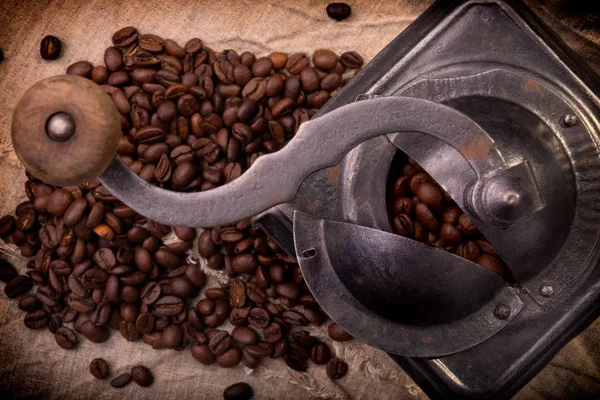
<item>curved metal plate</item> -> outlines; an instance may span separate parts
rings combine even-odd
[[[396,235],[374,229],[341,222],[333,222],[314,218],[304,213],[294,212],[294,236],[297,257],[308,287],[320,305],[331,318],[360,340],[390,353],[414,357],[438,357],[461,351],[476,345],[490,337],[507,325],[521,310],[523,303],[512,288],[502,285],[501,279],[468,262],[457,262],[447,266],[443,262],[453,255],[432,249],[419,249],[420,253],[414,253],[417,243]],[[460,307],[470,300],[479,303],[480,307],[470,307],[470,315],[465,316],[457,315],[458,320],[425,325],[423,321],[414,321],[410,324],[389,318],[384,311],[375,312],[363,303],[370,298],[376,298],[373,307],[383,306],[385,296],[397,306],[404,300],[409,306],[420,307],[417,301],[427,301],[427,306],[435,305],[441,308],[440,301],[451,301],[452,296],[456,298],[454,303]],[[493,316],[497,304],[504,304],[510,308],[510,316],[503,321]],[[360,254],[343,255],[337,245],[344,242],[349,243],[344,248],[349,251],[349,246],[360,246],[355,251]],[[413,291],[412,295],[421,297],[411,304],[409,293],[394,295],[393,291],[400,288]],[[358,264],[364,271],[358,276],[353,274]],[[440,295],[445,297],[439,301],[424,298]],[[457,312],[452,306],[448,306],[441,312]],[[373,277],[369,277],[364,268],[372,268]],[[426,265],[437,258],[440,265]],[[470,274],[467,278],[457,277],[460,273]],[[488,290],[492,292],[491,299],[485,297]],[[462,280],[462,284],[456,284],[451,279]],[[375,294],[377,287],[385,293]],[[482,284],[481,289],[469,285]],[[447,287],[435,287],[445,282]],[[388,280],[389,285],[385,285],[381,280]],[[428,283],[419,281],[423,279],[432,281]],[[419,256],[428,262],[419,261]],[[419,273],[418,268],[426,269]],[[369,281],[360,282],[361,278]]]
[[[419,78],[399,91],[401,95],[416,96],[447,104],[466,112],[492,135],[510,166],[526,158],[534,172],[547,207],[534,219],[517,223],[507,229],[501,229],[473,217],[473,221],[506,261],[515,278],[539,303],[548,304],[576,290],[583,278],[595,268],[598,257],[600,237],[600,205],[598,198],[600,191],[600,154],[594,136],[598,134],[599,121],[589,109],[569,91],[537,75],[508,65],[489,64],[484,72],[450,78]],[[579,123],[571,127],[561,125],[561,117],[570,113],[579,116]],[[441,184],[444,180],[433,165],[435,161],[425,166]],[[547,298],[541,294],[540,288],[547,285],[553,287],[553,295]],[[442,76],[455,66],[450,65],[435,72]],[[396,141],[406,141],[406,135],[398,135]],[[485,113],[489,107],[494,107],[495,113]],[[450,154],[454,150],[441,143]],[[528,112],[528,124],[522,124]],[[499,107],[504,100],[505,108]]]
[[[228,184],[205,192],[195,193],[182,193],[165,190],[149,184],[131,172],[127,166],[116,158],[108,169],[101,175],[100,180],[109,191],[137,212],[153,220],[170,225],[200,227],[220,226],[248,218],[276,205],[292,200],[303,181],[314,172],[337,164],[347,152],[368,139],[385,134],[400,132],[418,132],[431,135],[458,149],[479,176],[484,176],[503,167],[504,161],[493,141],[484,130],[464,115],[449,107],[426,100],[404,97],[383,97],[346,105],[323,116],[304,123],[293,139],[282,149],[276,153],[261,157],[239,178]]]

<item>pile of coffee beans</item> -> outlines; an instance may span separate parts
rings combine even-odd
[[[389,191],[392,199],[390,206],[390,216],[394,232],[402,236],[410,238],[434,247],[441,248],[474,262],[494,273],[504,277],[508,273],[505,264],[491,245],[478,230],[468,217],[432,178],[412,159],[403,154],[398,154],[391,176],[392,186]]]
[[[48,329],[63,349],[77,348],[80,335],[97,344],[107,341],[112,331],[118,331],[128,342],[141,340],[156,349],[166,348],[181,350],[191,345],[191,355],[202,364],[216,363],[226,369],[241,363],[254,369],[263,357],[282,358],[289,367],[302,372],[308,368],[308,359],[319,365],[327,364],[327,374],[335,380],[346,373],[345,363],[334,358],[328,346],[300,328],[310,324],[321,325],[326,318],[303,280],[298,264],[249,220],[201,231],[184,227],[169,227],[143,217],[115,198],[98,180],[64,188],[48,185],[29,175],[24,187],[28,199],[17,206],[14,216],[0,218],[0,235],[19,247],[22,256],[29,258],[27,274],[21,275],[5,260],[0,265],[0,279],[7,283],[4,290],[8,297],[19,298],[19,308],[26,312],[24,323],[29,329]],[[105,50],[103,66],[80,61],[68,66],[67,73],[92,79],[110,96],[120,113],[123,133],[117,151],[124,162],[145,181],[175,191],[205,191],[230,182],[240,176],[259,156],[279,150],[315,112],[335,93],[364,62],[358,53],[351,51],[340,56],[329,50],[319,49],[312,56],[275,52],[263,57],[227,50],[216,53],[199,39],[190,39],[184,46],[152,34],[140,35],[134,27],[125,27],[112,36],[113,45]],[[230,279],[228,286],[207,288],[203,299],[192,304],[207,282],[200,264],[186,262],[187,253],[195,244],[211,269],[224,271]],[[146,369],[120,375],[110,383],[115,387],[126,386],[132,380],[146,383]],[[350,337],[334,324],[329,333],[334,340],[346,340]],[[96,362],[94,376],[106,376],[103,365]],[[162,239],[172,232],[180,240],[165,244]],[[217,328],[228,320],[234,327],[232,332]]]

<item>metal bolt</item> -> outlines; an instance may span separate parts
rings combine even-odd
[[[553,295],[554,291],[553,287],[548,285],[545,285],[541,287],[540,290],[541,295],[545,297],[549,297]]]
[[[496,307],[494,311],[494,316],[499,319],[501,320],[505,320],[506,319],[510,316],[511,312],[511,311],[510,307],[503,303],[499,303]]]
[[[566,115],[562,117],[561,121],[564,126],[567,127],[572,127],[576,125],[578,121],[578,117],[576,115],[572,114],[566,114]]]
[[[58,112],[49,117],[46,124],[46,133],[53,141],[62,142],[69,140],[75,132],[75,122],[72,116],[65,112]]]

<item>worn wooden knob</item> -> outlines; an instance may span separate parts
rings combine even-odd
[[[120,116],[110,97],[91,81],[78,76],[64,75],[49,78],[38,82],[23,95],[13,113],[12,128],[12,140],[14,149],[21,162],[32,175],[47,183],[60,186],[77,185],[99,176],[109,165],[114,156],[121,132]]]

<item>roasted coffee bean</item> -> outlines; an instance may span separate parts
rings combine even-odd
[[[429,206],[434,209],[440,209],[443,204],[443,194],[439,187],[433,183],[429,182],[423,182],[418,186],[417,191],[417,195],[421,201]]]
[[[107,341],[110,335],[109,330],[104,326],[97,326],[91,321],[87,321],[81,325],[80,333],[89,340],[95,343],[102,343]]]
[[[48,329],[50,333],[55,334],[58,330],[58,329],[62,327],[62,320],[56,314],[49,319],[48,324]]]
[[[239,326],[235,327],[231,333],[231,337],[237,342],[244,345],[249,345],[256,344],[259,339],[257,332],[252,329],[248,327]]]
[[[435,216],[426,204],[421,202],[417,202],[415,206],[415,215],[417,219],[424,228],[431,232],[436,233],[440,232],[441,225]]]
[[[340,61],[344,67],[352,69],[357,69],[361,67],[363,65],[364,61],[362,57],[356,52],[354,51],[349,51],[351,52],[346,52],[341,55],[340,57]]]
[[[4,236],[10,234],[15,227],[16,225],[16,221],[14,217],[10,215],[6,215],[0,218],[0,236]]]
[[[57,38],[53,36],[49,35],[43,38],[40,45],[40,53],[41,57],[45,60],[56,60],[59,56],[61,51],[62,45],[61,41]]]
[[[141,365],[132,367],[130,373],[131,377],[135,383],[142,387],[148,387],[153,383],[154,379],[152,372],[146,367]]]
[[[245,366],[251,369],[257,368],[260,362],[260,359],[250,354],[246,348],[245,347],[241,349],[242,357],[242,361]]]
[[[109,367],[107,363],[103,358],[97,358],[92,360],[89,366],[89,370],[92,375],[97,379],[104,379],[108,377],[109,373]]]
[[[260,57],[253,63],[251,69],[254,76],[259,77],[264,77],[268,75],[273,67],[273,63],[271,61],[268,57]]]
[[[351,8],[348,4],[339,2],[337,3],[331,3],[327,6],[326,11],[328,16],[333,19],[340,21],[348,18],[351,14]]]
[[[8,283],[14,279],[18,276],[18,273],[11,263],[6,260],[0,259],[0,281],[7,283]]]
[[[35,311],[29,312],[24,316],[24,324],[27,328],[32,329],[40,329],[45,327],[48,325],[49,319],[48,314],[42,310]]]
[[[263,358],[270,357],[272,353],[273,349],[271,344],[267,343],[261,343],[257,344],[253,344],[245,346],[246,351],[251,355],[257,358]]]
[[[217,356],[222,354],[226,352],[231,346],[231,337],[226,331],[218,330],[213,335],[209,337],[208,345],[211,352]]]
[[[286,339],[282,339],[274,343],[273,348],[273,354],[272,352],[271,358],[278,358],[282,357],[287,353],[289,345],[288,346],[288,342]]]
[[[342,342],[347,341],[352,339],[352,336],[342,328],[342,327],[335,323],[332,323],[328,328],[328,333],[331,339],[336,340],[334,341]]]
[[[162,336],[162,343],[164,347],[174,349],[178,348],[183,338],[183,331],[179,325],[172,324],[164,328]]]
[[[323,49],[319,49],[321,50],[317,50],[313,53],[312,60],[315,67],[325,70],[334,68],[338,61],[337,55],[333,52],[329,50]]]
[[[232,279],[229,284],[229,299],[231,307],[243,307],[246,303],[246,287],[243,281],[238,279]]]
[[[128,373],[124,373],[115,378],[110,382],[111,386],[115,388],[119,388],[123,387],[127,385],[131,382],[132,378],[130,374]]]
[[[251,325],[257,328],[265,328],[269,325],[270,321],[270,316],[268,312],[264,309],[260,308],[252,308],[248,316],[248,320]]]
[[[318,365],[322,365],[327,363],[331,358],[331,352],[329,348],[326,344],[320,342],[313,346],[311,352],[311,361]]]
[[[139,340],[140,333],[137,329],[135,324],[132,322],[125,321],[121,321],[120,326],[120,332],[123,337],[124,338],[128,341],[132,341],[133,342]]]
[[[301,372],[306,371],[307,367],[308,368],[307,364],[305,360],[299,359],[289,354],[284,355],[284,361],[288,367],[289,367],[294,370]]]
[[[317,338],[313,337],[308,331],[303,330],[300,330],[293,332],[292,337],[293,341],[300,344],[306,348],[310,348],[317,343]]]
[[[270,323],[267,327],[263,329],[264,341],[268,343],[274,343],[280,340],[284,337],[285,330],[282,324],[276,321]]]
[[[130,27],[124,27],[115,32],[112,37],[112,41],[115,46],[126,47],[132,44],[136,41],[138,37],[138,32],[136,28]]]
[[[218,355],[215,357],[217,364],[224,368],[230,368],[236,366],[239,362],[241,358],[241,351],[235,347],[231,347],[226,351],[222,354]]]
[[[463,213],[459,218],[459,224],[460,228],[464,233],[465,235],[470,236],[474,236],[479,234],[479,232],[477,228],[471,221],[467,214]]]
[[[42,303],[38,300],[36,296],[32,294],[28,294],[23,296],[19,299],[18,306],[19,309],[26,312],[33,312],[38,310],[42,308]]]
[[[344,377],[347,373],[348,369],[348,365],[343,361],[335,357],[330,360],[327,364],[326,369],[327,376],[332,380],[336,380]]]
[[[489,254],[485,253],[479,257],[476,262],[487,270],[500,276],[504,276],[504,265],[501,259],[499,257]]]
[[[244,326],[248,325],[248,317],[251,306],[248,305],[242,308],[233,308],[229,316],[230,323],[235,326]]]
[[[155,318],[152,314],[148,313],[141,313],[137,318],[135,324],[136,329],[143,334],[151,333],[154,329],[155,323]]]
[[[72,349],[76,347],[78,343],[77,335],[71,329],[64,327],[60,327],[54,335],[56,341],[59,346],[65,349]]]
[[[194,359],[195,359],[202,364],[209,365],[213,363],[215,358],[214,354],[212,353],[207,344],[193,344],[191,347],[191,353]]]
[[[308,322],[304,316],[296,311],[288,310],[283,313],[281,317],[283,321],[291,325],[301,326],[305,326]]]
[[[154,304],[154,314],[161,317],[165,317],[174,316],[180,313],[184,310],[184,304],[180,297],[173,296],[169,295],[159,298]]]
[[[80,76],[86,78],[91,78],[91,72],[93,67],[92,64],[86,61],[79,61],[70,65],[67,69],[66,73],[69,75],[73,75]]]
[[[99,326],[106,325],[109,321],[111,316],[112,310],[111,304],[106,301],[102,301],[104,302],[99,303],[91,314],[90,319],[94,325]]]
[[[9,281],[5,286],[4,291],[7,297],[11,298],[15,298],[25,294],[31,289],[33,285],[31,280],[28,276],[24,275],[18,275],[18,276]]]

